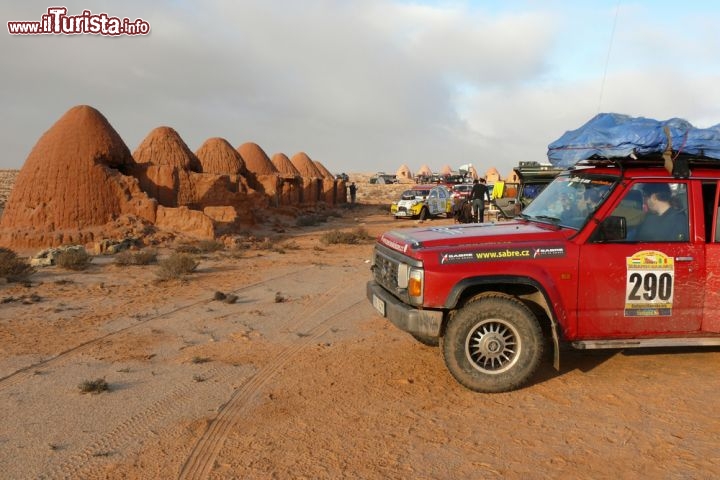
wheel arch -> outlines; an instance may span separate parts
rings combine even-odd
[[[489,293],[502,293],[516,298],[528,307],[536,316],[543,331],[550,334],[553,342],[553,366],[557,371],[560,367],[560,335],[558,319],[558,313],[551,306],[553,302],[545,287],[535,279],[523,276],[485,276],[483,277],[472,277],[461,280],[450,291],[445,306],[451,314],[444,319],[441,332],[444,332],[448,320],[454,312],[483,295]]]

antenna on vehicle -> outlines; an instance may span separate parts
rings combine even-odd
[[[609,44],[606,59],[603,77],[601,84],[598,106],[598,113],[600,113],[601,109],[604,91],[611,51],[614,38],[621,0],[618,0],[615,15]]]

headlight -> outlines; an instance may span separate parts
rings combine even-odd
[[[397,280],[397,284],[400,289],[405,289],[411,302],[415,304],[422,304],[423,296],[423,286],[424,272],[422,268],[412,267],[406,264],[398,264]]]
[[[421,302],[423,294],[423,283],[424,273],[422,269],[412,268],[409,271],[408,283],[407,287],[408,295],[413,299],[417,300]]]

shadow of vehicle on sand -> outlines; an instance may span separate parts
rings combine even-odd
[[[659,357],[669,355],[689,355],[713,353],[720,353],[720,347],[656,347],[613,349],[602,349],[580,350],[569,347],[561,347],[560,360],[560,371],[556,370],[553,366],[553,356],[552,347],[548,346],[545,351],[543,361],[541,365],[528,386],[539,384],[565,375],[576,370],[585,373],[589,372],[615,357],[619,355],[626,357]]]

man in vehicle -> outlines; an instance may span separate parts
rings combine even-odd
[[[470,199],[472,203],[473,216],[476,223],[480,223],[484,221],[484,212],[485,206],[484,201],[486,197],[488,202],[491,200],[489,194],[484,178],[479,179],[481,180],[475,179],[473,182],[473,187],[470,194]]]
[[[688,241],[688,220],[685,213],[671,205],[672,193],[669,185],[665,183],[647,183],[642,190],[648,210],[646,217],[639,227],[634,239],[638,241]]]

